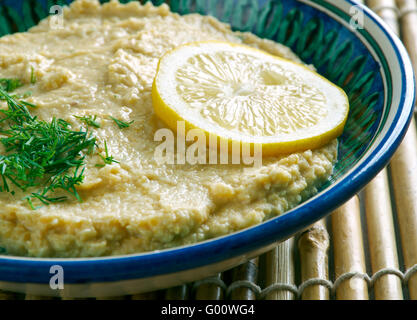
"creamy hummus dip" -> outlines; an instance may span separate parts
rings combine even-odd
[[[9,35],[0,39],[0,78],[20,78],[26,84],[17,92],[32,91],[32,95],[24,100],[39,106],[32,113],[42,119],[50,121],[54,117],[69,121],[75,129],[86,125],[73,116],[96,116],[102,127],[92,130],[99,141],[107,141],[109,153],[119,162],[99,168],[95,166],[100,160],[97,155],[86,156],[85,181],[77,188],[83,203],[73,199],[32,210],[23,199],[25,193],[16,190],[16,195],[0,192],[0,247],[6,248],[7,254],[40,257],[88,257],[137,253],[193,243],[241,230],[283,213],[317,192],[317,188],[330,176],[337,157],[337,140],[318,150],[264,159],[262,167],[250,167],[242,165],[159,165],[154,157],[154,149],[161,143],[153,141],[155,132],[165,126],[153,114],[151,90],[159,58],[167,51],[183,43],[207,40],[219,40],[247,44],[295,61],[301,62],[288,48],[268,40],[261,40],[252,34],[232,32],[229,26],[213,18],[196,14],[181,16],[171,13],[166,5],[155,7],[148,3],[142,6],[137,1],[124,5],[114,1],[100,6],[98,1],[77,0],[64,10],[64,24],[61,29],[51,28],[50,17],[26,32]],[[119,129],[109,116],[128,122],[135,120],[129,128]],[[37,83],[31,84],[32,69]]]

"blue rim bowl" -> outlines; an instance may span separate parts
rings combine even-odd
[[[415,85],[412,64],[402,43],[380,18],[367,8],[351,0],[281,0],[223,1],[224,6],[236,7],[232,12],[238,12],[247,18],[228,17],[218,13],[210,0],[172,1],[168,2],[173,10],[183,14],[192,11],[214,15],[231,24],[233,28],[254,33],[283,43],[290,47],[308,63],[314,63],[322,74],[345,88],[351,101],[351,112],[344,135],[340,138],[339,159],[334,175],[317,195],[285,214],[236,233],[192,245],[154,252],[114,257],[67,259],[40,259],[0,255],[0,289],[46,295],[84,297],[132,294],[169,287],[196,280],[226,270],[270,249],[277,242],[288,238],[324,217],[349,199],[378,174],[388,163],[406,132],[413,113],[415,98]],[[64,290],[52,290],[49,285],[54,270],[50,268],[57,265],[64,269]],[[4,1],[9,13],[23,11],[24,1]],[[249,7],[249,15],[243,12]],[[189,3],[190,8],[180,3]],[[164,2],[155,0],[156,5]]]

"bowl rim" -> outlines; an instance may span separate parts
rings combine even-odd
[[[112,281],[144,278],[191,269],[219,262],[228,258],[236,257],[287,238],[300,229],[306,228],[322,218],[347,201],[381,171],[388,163],[404,137],[412,118],[415,102],[415,82],[412,64],[405,48],[401,41],[374,12],[353,0],[338,0],[337,3],[344,3],[360,7],[368,18],[373,21],[384,34],[389,43],[394,50],[401,70],[401,99],[396,107],[394,118],[382,140],[366,158],[368,161],[361,163],[348,174],[344,176],[331,188],[280,216],[273,218],[255,226],[224,236],[189,245],[163,250],[144,253],[117,256],[90,258],[35,258],[0,255],[0,281],[28,282],[37,283],[49,283],[50,274],[49,270],[52,265],[60,265],[64,268],[66,276],[66,283],[76,283]],[[320,0],[336,8],[336,1]],[[299,0],[305,4],[310,1]]]

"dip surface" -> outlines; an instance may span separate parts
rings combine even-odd
[[[99,169],[96,165],[101,159],[96,155],[88,156],[84,182],[77,188],[83,203],[73,199],[32,210],[22,198],[27,194],[16,190],[16,195],[0,192],[0,247],[5,247],[7,254],[40,257],[89,257],[135,253],[160,249],[197,242],[243,229],[285,212],[317,192],[317,188],[330,176],[337,157],[337,140],[322,149],[275,158],[264,159],[262,168],[239,165],[159,165],[154,156],[155,148],[161,143],[153,141],[155,132],[164,126],[153,113],[151,91],[159,58],[167,51],[187,42],[217,40],[247,44],[295,61],[301,62],[288,48],[267,40],[262,40],[251,34],[232,32],[229,27],[213,18],[195,14],[183,16],[171,13],[166,5],[155,7],[149,3],[143,6],[136,2],[123,5],[114,1],[101,6],[98,1],[78,0],[64,10],[64,26],[60,29],[52,29],[49,17],[27,32],[6,36],[0,39],[0,78],[19,78],[26,84],[16,92],[32,91],[32,96],[24,99],[38,106],[32,113],[41,119],[50,121],[54,117],[66,120],[76,129],[85,125],[73,116],[97,116],[102,128],[90,128],[100,143],[107,142],[109,152],[118,162]],[[131,127],[121,130],[108,116],[129,122],[135,120]],[[32,67],[37,80],[35,84],[31,84]]]

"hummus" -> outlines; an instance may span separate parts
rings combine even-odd
[[[64,24],[62,28],[51,28],[50,18],[44,20],[27,32],[10,35],[0,38],[0,78],[20,78],[25,84],[18,92],[32,91],[32,95],[24,100],[39,106],[32,112],[41,119],[50,121],[54,116],[69,121],[75,130],[86,124],[73,116],[96,116],[102,127],[92,129],[99,142],[107,141],[108,151],[119,163],[96,167],[98,155],[86,156],[85,182],[77,188],[83,203],[73,199],[32,210],[22,198],[26,195],[17,190],[14,195],[4,192],[0,193],[0,247],[4,247],[8,254],[41,257],[89,257],[137,253],[193,243],[241,230],[283,213],[317,192],[317,188],[330,176],[337,157],[337,140],[322,149],[265,159],[261,168],[240,165],[158,165],[153,153],[160,142],[154,142],[154,133],[165,126],[153,114],[151,90],[159,58],[167,51],[183,43],[207,40],[219,40],[247,44],[296,61],[301,62],[288,48],[268,40],[261,40],[252,34],[232,32],[229,26],[213,18],[196,14],[181,16],[171,13],[166,5],[155,7],[148,2],[145,6],[133,1],[125,6],[115,1],[102,5],[97,1],[77,0],[64,10]],[[129,127],[121,130],[108,116],[128,122],[135,120]],[[34,72],[36,83],[30,83]]]

